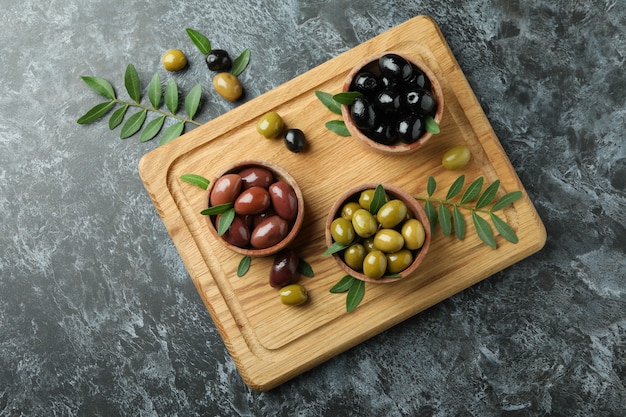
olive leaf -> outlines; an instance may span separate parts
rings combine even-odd
[[[322,91],[316,90],[315,93],[316,97],[320,100],[323,105],[329,109],[333,113],[341,115],[342,113],[341,108],[341,104],[334,100],[333,95]]]
[[[206,55],[210,53],[212,49],[210,40],[207,37],[195,30],[190,28],[185,28],[186,32],[192,42],[198,49],[202,54]]]
[[[376,214],[379,210],[386,202],[386,196],[385,191],[382,185],[378,184],[374,192],[370,205],[369,210],[371,214]]]
[[[338,242],[334,242],[323,252],[322,256],[327,256],[341,251],[349,247]]]
[[[162,115],[150,121],[143,130],[140,136],[139,141],[144,142],[148,141],[154,138],[158,134],[162,127],[164,123],[166,116]]]
[[[329,130],[339,135],[344,137],[351,136],[351,135],[346,126],[344,121],[342,120],[333,120],[325,123],[325,127]]]
[[[351,91],[347,92],[338,93],[332,96],[332,98],[335,102],[340,104],[341,105],[346,105],[351,106],[354,102],[355,98],[362,96],[362,93],[358,92],[349,92]]]
[[[168,127],[163,133],[159,142],[159,146],[169,142],[181,135],[184,129],[185,123],[186,122],[182,121],[174,124]]]
[[[232,208],[233,208],[233,203],[224,203],[226,204],[222,204],[209,207],[208,208],[201,211],[200,214],[205,215],[215,215],[224,213]]]
[[[481,217],[474,211],[472,211],[471,216],[478,235],[481,240],[492,248],[496,249],[496,244],[493,233],[490,226],[488,222]]]
[[[143,125],[146,119],[148,110],[144,109],[137,112],[128,118],[121,129],[120,136],[121,139],[125,139],[133,135],[139,131]]]
[[[221,214],[219,218],[217,231],[219,236],[223,236],[227,232],[231,225],[234,219],[236,214],[234,208],[229,208]]]
[[[232,75],[237,76],[241,74],[245,70],[249,63],[251,53],[248,47],[233,61],[232,67],[230,71]]]
[[[111,100],[116,98],[115,92],[110,82],[104,79],[99,77],[87,76],[81,76],[81,79],[94,91],[102,96]]]
[[[433,134],[439,134],[440,132],[440,128],[439,126],[432,116],[426,116],[424,120],[425,124],[425,128],[427,132],[429,132]]]
[[[364,297],[365,291],[365,282],[357,279],[355,281],[351,286],[346,297],[346,312],[353,312],[360,303]]]
[[[115,102],[113,101],[106,102],[100,103],[91,108],[91,109],[77,120],[77,124],[88,124],[93,122],[99,119],[105,115],[115,106]]]
[[[165,104],[168,109],[172,114],[176,113],[178,109],[179,101],[178,87],[176,83],[173,79],[170,79],[166,85],[165,94]]]
[[[199,187],[205,190],[207,190],[210,183],[210,181],[204,177],[200,175],[196,174],[184,174],[179,177],[181,181],[187,182],[188,183]]]
[[[125,87],[130,98],[134,100],[136,103],[140,103],[141,99],[141,85],[139,76],[133,64],[128,64],[125,73],[124,77],[124,81]]]
[[[160,106],[162,95],[162,90],[160,78],[159,73],[155,73],[148,86],[148,96],[151,103],[154,108],[158,108]]]
[[[201,97],[202,91],[201,85],[197,84],[190,90],[185,99],[185,109],[190,119],[193,119],[198,109]]]
[[[297,268],[297,272],[306,277],[311,278],[315,276],[312,266],[303,259],[301,258],[300,257],[299,262]]]
[[[328,290],[332,293],[342,293],[348,291],[352,285],[353,285],[356,280],[357,279],[350,275],[346,275],[332,287]]]
[[[114,111],[109,120],[109,129],[112,130],[114,129],[121,124],[124,118],[129,107],[129,105],[122,105],[124,106],[120,107]]]
[[[478,195],[483,186],[484,178],[481,176],[472,182],[468,187],[464,193],[461,198],[461,204],[464,204],[473,201]]]
[[[237,269],[237,275],[238,277],[242,277],[249,271],[251,264],[251,258],[248,254],[241,259]]]

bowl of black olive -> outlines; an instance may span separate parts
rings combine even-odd
[[[350,105],[342,104],[342,115],[347,128],[351,135],[367,148],[383,154],[398,154],[414,152],[431,138],[434,132],[438,132],[443,113],[444,102],[442,89],[433,71],[420,58],[396,52],[389,51],[370,55],[359,62],[349,73],[344,83],[342,91],[360,93]]]

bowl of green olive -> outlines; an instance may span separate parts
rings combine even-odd
[[[340,196],[333,205],[328,215],[325,228],[325,237],[326,243],[338,265],[348,274],[362,281],[380,283],[391,283],[407,277],[415,272],[427,254],[431,238],[430,228],[426,214],[415,198],[401,188],[388,184],[365,183],[350,189]]]
[[[383,154],[394,155],[414,152],[423,145],[437,132],[443,115],[444,101],[443,92],[435,74],[422,60],[415,56],[410,56],[397,52],[382,52],[368,56],[361,61],[349,72],[341,91],[359,93],[350,105],[342,104],[342,115],[348,131],[360,143],[367,148]]]
[[[234,251],[245,256],[260,257],[273,255],[288,246],[296,237],[302,226],[304,217],[304,199],[300,188],[293,177],[283,168],[272,162],[260,160],[244,160],[229,166],[214,177],[207,190],[207,200],[208,206],[203,212],[206,216],[207,224],[211,233],[221,244]]]

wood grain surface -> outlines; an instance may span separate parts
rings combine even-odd
[[[428,254],[420,268],[411,277],[392,284],[366,284],[365,298],[354,312],[346,314],[345,295],[330,294],[329,289],[344,275],[331,257],[323,257],[325,219],[334,201],[347,189],[364,182],[385,182],[394,184],[412,193],[424,195],[428,175],[432,175],[439,184],[436,196],[444,197],[448,187],[461,172],[446,171],[441,165],[442,152],[455,144],[467,144],[472,152],[472,161],[463,171],[467,183],[482,175],[487,183],[501,179],[501,193],[524,189],[501,145],[435,22],[428,17],[418,16],[374,38],[163,146],[145,155],[139,165],[140,176],[246,384],[257,390],[268,390],[540,250],[546,241],[545,229],[532,203],[526,195],[502,213],[518,234],[520,243],[512,244],[497,236],[498,249],[491,249],[477,238],[468,213],[464,213],[469,228],[464,241],[444,236],[439,228],[434,234]],[[314,278],[302,277],[300,281],[309,291],[310,299],[306,305],[294,307],[281,305],[276,289],[269,286],[268,279],[272,258],[254,258],[249,273],[240,278],[235,275],[241,256],[222,247],[210,234],[200,212],[208,204],[204,190],[179,180],[182,174],[198,174],[211,179],[226,166],[241,159],[263,159],[277,163],[288,171],[302,188],[306,209],[304,226],[293,246],[314,269]],[[314,91],[339,92],[348,72],[363,57],[378,51],[397,51],[421,57],[437,75],[443,88],[446,104],[440,132],[416,153],[405,156],[386,156],[367,151],[349,137],[340,137],[324,128],[325,121],[340,118],[326,109],[316,98]],[[266,140],[255,131],[258,118],[268,111],[277,111],[289,126],[303,130],[310,144],[308,152],[296,154],[289,152],[280,139]]]

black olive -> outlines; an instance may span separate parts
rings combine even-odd
[[[350,109],[352,118],[357,127],[361,130],[365,131],[369,130],[376,125],[376,114],[372,106],[366,98],[362,96],[355,98],[355,99]]]
[[[379,67],[382,75],[397,80],[408,80],[411,78],[413,71],[413,66],[407,60],[396,54],[386,54],[379,58]]]
[[[417,88],[421,89],[430,90],[431,89],[431,85],[430,81],[424,72],[420,70],[417,66],[413,65],[412,67],[413,73],[410,79],[406,80],[406,85],[410,88]]]
[[[373,128],[368,134],[368,137],[373,140],[384,145],[390,145],[394,143],[398,139],[395,128],[393,123],[381,123]]]
[[[226,50],[214,49],[206,56],[206,62],[209,70],[217,72],[226,72],[230,70],[232,66],[232,62]]]
[[[383,90],[377,97],[375,103],[376,107],[385,113],[391,113],[399,111],[401,107],[402,103],[401,97],[398,91],[390,90]]]
[[[419,103],[419,108],[422,114],[427,115],[432,115],[435,113],[437,106],[436,101],[432,94],[428,91],[424,91],[424,92]]]
[[[400,119],[397,123],[396,128],[397,135],[400,141],[407,144],[413,143],[419,139],[423,135],[425,131],[425,126],[423,120],[419,116],[415,115],[409,115],[408,117],[404,117]]]
[[[373,74],[369,72],[365,71],[357,74],[353,81],[351,90],[360,92],[367,95],[371,95],[379,90],[379,81],[377,77]]]
[[[297,153],[305,149],[306,145],[306,139],[304,133],[299,129],[289,129],[286,133],[284,138],[284,142],[287,148],[292,152]]]

